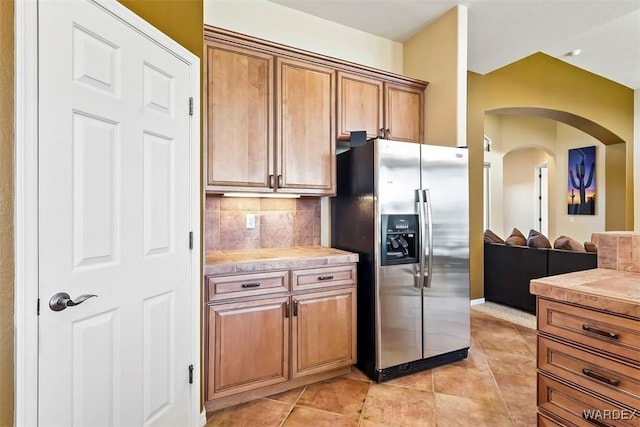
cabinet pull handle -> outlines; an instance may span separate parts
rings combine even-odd
[[[594,425],[601,427],[611,427],[610,425],[594,418],[594,415],[585,410],[584,412],[583,410],[582,418],[587,421]]]
[[[282,175],[278,175],[277,178],[277,184],[278,188],[282,188],[283,186],[283,177]]]
[[[287,300],[287,302],[285,302],[285,318],[289,318],[290,316],[290,304]]]
[[[272,174],[270,174],[268,178],[268,187],[270,188],[274,188],[274,175]]]
[[[378,136],[380,138],[384,138],[384,128],[380,128]]]
[[[252,288],[259,287],[260,285],[260,283],[258,282],[254,283],[246,283],[242,284],[242,288]]]
[[[298,314],[298,302],[296,299],[293,304],[293,315],[295,318]]]
[[[612,378],[607,377],[587,368],[583,368],[582,370],[583,374],[584,374],[592,378],[597,380],[617,387],[619,384],[619,380]]]
[[[329,275],[327,276],[320,276],[319,275],[318,280],[322,281],[327,280],[331,280],[335,277],[333,275]]]
[[[385,132],[385,139],[390,139],[391,135],[391,131],[388,127]]]
[[[590,326],[586,324],[583,324],[582,329],[586,331],[590,332],[609,338],[614,339],[618,339],[620,334],[616,333],[610,332]]]

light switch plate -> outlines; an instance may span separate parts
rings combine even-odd
[[[246,217],[246,228],[249,229],[255,229],[256,225],[256,219],[255,214],[247,214]]]

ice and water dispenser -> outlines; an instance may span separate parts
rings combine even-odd
[[[382,233],[381,244],[381,265],[411,264],[418,262],[419,246],[419,241],[418,216],[413,214],[405,215],[381,215],[381,229]]]

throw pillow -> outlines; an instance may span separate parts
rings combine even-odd
[[[567,236],[563,235],[559,237],[554,241],[554,248],[557,249],[572,251],[579,252],[586,252],[585,247],[579,242]]]
[[[551,244],[547,237],[535,230],[531,229],[528,236],[527,241],[527,246],[537,248],[551,248]]]
[[[526,246],[527,241],[525,237],[515,226],[510,236],[505,240],[505,244],[507,245],[518,246]]]
[[[587,252],[592,252],[597,253],[597,245],[594,243],[587,241],[585,242],[584,243],[584,247]]]
[[[504,244],[504,240],[498,236],[493,232],[488,229],[484,231],[484,242],[491,243],[499,243]]]

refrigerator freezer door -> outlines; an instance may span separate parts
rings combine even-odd
[[[468,153],[466,149],[422,145],[422,187],[429,190],[433,239],[433,247],[430,254],[432,267],[429,288],[423,288],[423,357],[428,357],[470,347],[469,278],[469,256],[468,161]]]
[[[380,265],[380,243],[378,249],[376,276],[376,332],[376,368],[380,369],[422,359],[422,304],[421,289],[415,286],[419,278],[419,264]],[[377,205],[377,237],[381,239],[380,220],[381,214],[417,214],[419,206],[416,199],[416,191],[420,186],[420,145],[394,141],[376,140],[376,148],[377,174],[375,178]]]

